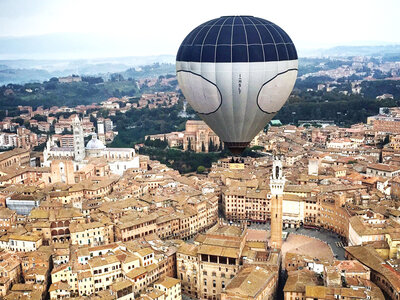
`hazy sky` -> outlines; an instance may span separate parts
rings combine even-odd
[[[322,48],[339,45],[354,45],[400,43],[400,19],[398,15],[400,11],[400,0],[337,0],[333,1],[313,0],[277,0],[273,1],[233,0],[203,0],[199,1],[155,0],[112,0],[108,1],[90,0],[0,0],[0,37],[9,36],[19,36],[42,35],[57,33],[83,33],[86,39],[92,37],[101,38],[105,44],[112,44],[115,54],[138,55],[175,54],[182,40],[193,28],[210,19],[225,15],[252,15],[266,19],[279,25],[290,35],[298,49]]]

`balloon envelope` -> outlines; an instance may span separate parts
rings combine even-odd
[[[179,48],[176,60],[177,79],[183,94],[191,106],[219,137],[232,152],[240,153],[277,113],[284,104],[292,91],[297,75],[298,59],[295,47],[289,36],[278,26],[266,20],[250,16],[226,16],[211,20],[195,28],[184,40]]]

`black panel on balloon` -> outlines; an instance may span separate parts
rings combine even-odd
[[[195,28],[183,41],[178,51],[177,57],[177,61],[210,62],[254,62],[275,61],[294,60],[298,58],[296,50],[292,41],[285,31],[275,24],[263,19],[250,16],[226,16],[209,21]]]
[[[260,45],[251,45],[248,47],[249,51],[249,62],[255,62],[264,61],[263,47]]]
[[[217,41],[218,34],[220,31],[220,26],[211,26],[204,40],[204,45],[216,45]]]
[[[276,50],[276,45],[272,44],[265,44],[267,45],[263,45],[265,56],[265,61],[279,61],[278,57],[277,48]]]
[[[216,60],[219,62],[231,62],[231,46],[217,46],[216,56]]]
[[[215,52],[215,46],[203,46],[202,50],[201,61],[202,62],[214,62]]]
[[[232,36],[232,32],[233,26],[229,25],[225,25],[221,27],[221,30],[218,37],[218,42],[217,40],[218,45],[231,45]]]
[[[262,41],[260,41],[260,35],[256,27],[252,25],[248,25],[245,27],[247,38],[247,40],[249,45],[253,44],[257,44],[261,46]]]
[[[235,46],[233,47],[232,48],[232,61],[239,62],[248,62],[248,50],[247,46]]]

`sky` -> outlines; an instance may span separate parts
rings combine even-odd
[[[42,39],[56,36],[65,40],[61,45],[65,51],[84,56],[97,56],[101,55],[118,56],[122,55],[135,56],[168,54],[175,55],[181,42],[192,29],[204,22],[223,15],[251,15],[269,20],[277,24],[287,32],[299,50],[306,49],[325,48],[341,45],[367,45],[400,44],[400,19],[398,15],[400,8],[400,0],[339,0],[333,1],[311,0],[277,0],[273,1],[265,0],[203,0],[199,1],[157,0],[106,0],[0,0],[0,42],[4,46],[17,40],[21,42],[17,47],[24,48],[25,37],[30,37],[30,45],[38,51],[50,52],[49,47]],[[68,38],[74,45],[73,50],[69,49]],[[28,45],[23,53],[30,52]],[[59,44],[51,39],[53,44]],[[40,42],[35,42],[38,37]]]

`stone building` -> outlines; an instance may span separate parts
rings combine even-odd
[[[15,226],[17,222],[17,213],[14,211],[8,208],[4,207],[0,207],[0,230],[8,230]]]
[[[47,245],[58,242],[69,242],[71,238],[70,226],[75,223],[85,223],[84,217],[78,209],[74,208],[66,208],[55,210],[45,210],[41,208],[37,208],[32,210],[28,218],[28,219],[31,224],[32,228],[32,232],[39,234],[43,237],[43,243]]]
[[[199,299],[216,299],[235,275],[239,272],[242,252],[245,246],[247,231],[247,227],[231,226],[217,224],[205,234],[199,234],[195,240],[195,245],[182,244],[177,252],[177,268],[178,278],[182,283],[182,291],[187,294]]]
[[[221,294],[221,300],[236,299],[240,299],[271,300],[276,299],[275,295],[278,279],[278,273],[276,270],[272,270],[257,266],[246,266],[232,279]]]
[[[220,140],[218,136],[206,125],[204,121],[194,120],[188,120],[185,127],[185,131],[181,132],[174,132],[163,134],[150,135],[145,137],[146,139],[167,141],[170,148],[171,147],[183,147],[184,150],[189,150],[197,152],[202,152],[217,151],[220,147]]]
[[[165,300],[180,300],[182,299],[180,281],[177,279],[169,277],[168,278],[167,276],[162,279],[154,283],[154,288],[155,288],[164,292],[165,294]]]
[[[28,166],[30,161],[30,151],[26,149],[17,148],[13,149],[13,150],[1,153],[0,156],[0,169],[11,168],[13,168],[21,166]]]
[[[381,132],[396,134],[400,134],[400,119],[398,115],[389,116],[385,115],[375,115],[377,116],[372,116],[367,118],[367,122],[368,124],[372,124],[373,126],[374,131]]]
[[[396,177],[392,180],[391,192],[391,195],[394,199],[399,200],[400,200],[400,176]]]
[[[216,148],[220,148],[220,140],[218,136],[206,125],[204,121],[190,120],[186,122],[186,126],[183,141],[183,149],[185,150],[190,149],[196,152],[208,152],[211,142]]]
[[[345,256],[347,259],[356,260],[362,264],[370,269],[370,277],[372,282],[374,283],[384,292],[388,299],[398,299],[400,294],[400,281],[398,273],[395,269],[384,261],[373,247],[369,245],[365,246],[351,246],[345,248]],[[374,297],[369,299],[375,299]]]

